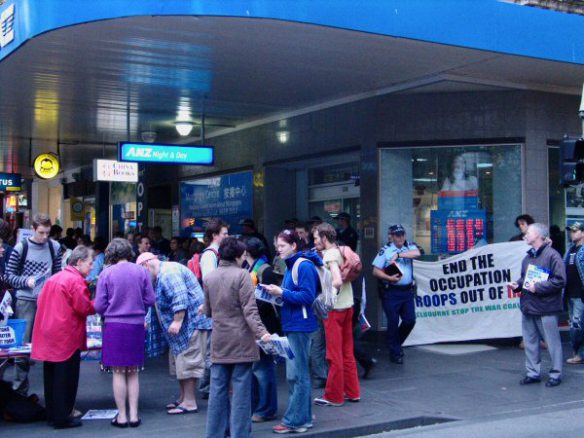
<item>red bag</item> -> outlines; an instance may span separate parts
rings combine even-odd
[[[194,254],[192,258],[187,262],[187,266],[195,275],[200,284],[202,284],[202,276],[201,263],[200,265],[202,255],[209,250],[213,251],[218,261],[219,255],[218,251],[214,248],[207,248],[200,253]]]
[[[362,271],[362,263],[358,254],[355,253],[350,247],[346,246],[339,246],[339,250],[343,258],[343,263],[340,268],[342,280],[351,282],[359,278]]]

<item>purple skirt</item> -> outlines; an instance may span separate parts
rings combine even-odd
[[[106,322],[103,329],[102,364],[105,367],[142,367],[144,363],[144,357],[145,329],[143,324],[109,323]]]

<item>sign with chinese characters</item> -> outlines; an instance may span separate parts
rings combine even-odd
[[[176,145],[120,142],[118,150],[119,161],[128,162],[154,163],[163,164],[198,165],[207,165],[209,166],[214,164],[214,148],[211,146],[194,146]]]
[[[218,217],[230,224],[230,234],[237,234],[241,232],[240,221],[244,219],[253,217],[253,173],[248,171],[215,177],[182,182],[180,188],[180,224],[181,234],[184,238],[195,232],[203,231],[205,222],[211,218]]]
[[[96,159],[94,162],[94,181],[101,181],[138,182],[138,163],[122,162],[112,160]]]
[[[8,173],[0,172],[0,191],[21,191],[21,174]]]
[[[55,154],[49,153],[45,153],[39,155],[35,158],[33,166],[35,174],[39,177],[43,179],[51,179],[55,177],[59,173],[60,167],[59,158]]]
[[[12,5],[7,6],[5,10],[0,13],[0,50],[6,46],[14,40],[15,36],[14,30],[15,12],[15,4],[10,4]]]

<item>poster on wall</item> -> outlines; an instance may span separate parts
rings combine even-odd
[[[416,307],[416,325],[404,345],[416,345],[482,339],[516,337],[521,335],[521,314],[519,308],[520,294],[514,292],[506,285],[520,278],[521,263],[529,247],[523,242],[506,242],[482,246],[453,256],[447,259],[435,262],[414,261],[414,274],[417,286]]]
[[[204,225],[209,218],[219,217],[230,225],[230,234],[241,234],[240,221],[246,218],[253,218],[253,173],[249,170],[220,176],[189,181],[181,182],[180,191],[180,217],[181,237],[189,237],[194,233],[198,233],[204,230]]]

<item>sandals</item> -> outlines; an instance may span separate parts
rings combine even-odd
[[[175,410],[179,412],[170,412],[172,409],[167,411],[168,416],[169,415],[180,415],[196,413],[198,412],[198,408],[192,409],[190,410],[180,405],[173,408]]]
[[[111,421],[111,425],[115,427],[122,428],[126,428],[130,425],[129,424],[128,422],[122,423],[118,422],[118,416],[116,413],[116,415]]]
[[[164,408],[168,410],[175,409],[182,403],[178,400],[167,404]]]

